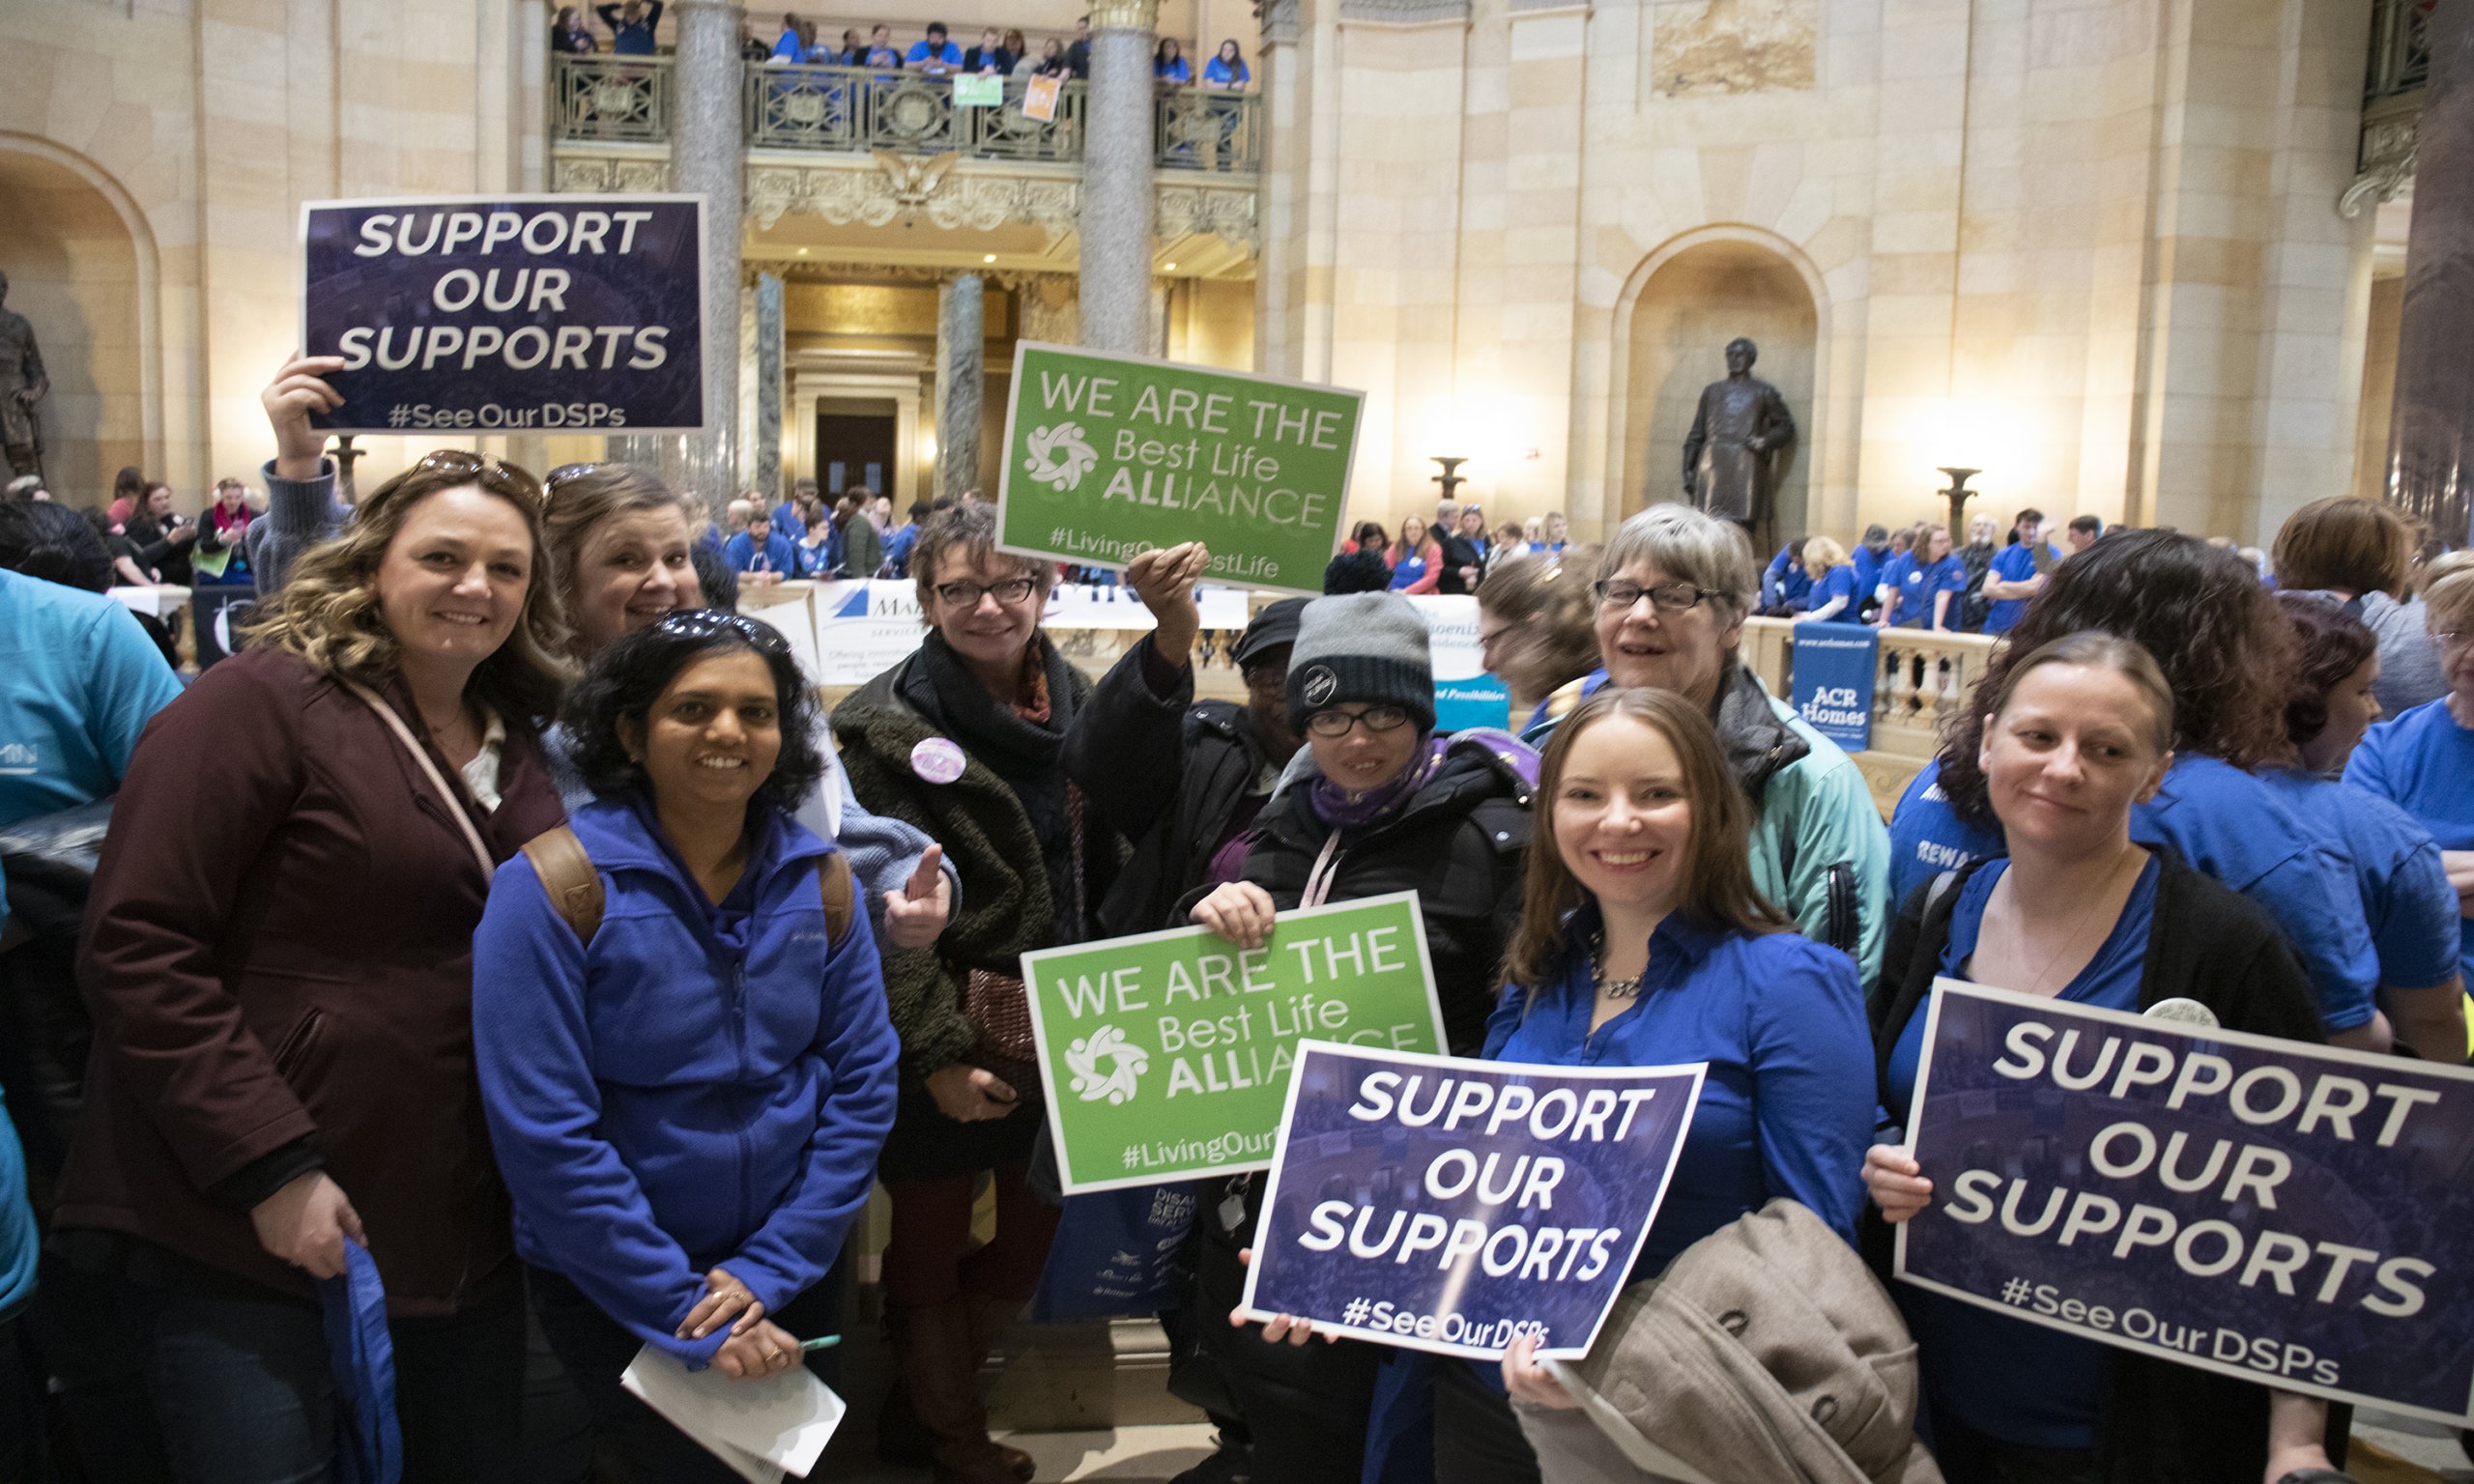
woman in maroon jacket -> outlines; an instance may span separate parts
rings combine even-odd
[[[532,720],[552,711],[563,682],[566,633],[543,543],[539,487],[528,473],[468,453],[437,452],[376,491],[341,538],[302,556],[244,652],[210,671],[150,725],[132,756],[90,897],[83,985],[99,1018],[96,1048],[55,1222],[72,1260],[112,1275],[127,1323],[151,1348],[150,1375],[178,1477],[210,1483],[328,1478],[337,1413],[315,1280],[343,1271],[348,1240],[367,1246],[387,1289],[408,1480],[504,1479],[516,1449],[525,1343],[520,1279],[478,1099],[471,1037],[471,948],[493,865],[563,817]]]

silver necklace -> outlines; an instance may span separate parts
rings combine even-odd
[[[1639,993],[1643,980],[1646,976],[1646,963],[1642,973],[1624,979],[1608,979],[1603,972],[1603,929],[1592,934],[1589,949],[1592,978],[1598,990],[1609,998],[1621,1000],[1633,998]]]

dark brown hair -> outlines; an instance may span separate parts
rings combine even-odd
[[[2366,624],[2339,605],[2311,592],[2295,591],[2279,593],[2276,600],[2294,628],[2302,656],[2284,713],[2287,738],[2299,747],[2318,736],[2328,724],[2327,695],[2378,651],[2375,637]]]
[[[2278,530],[2271,556],[2280,585],[2288,590],[2341,589],[2356,595],[2376,591],[2400,595],[2408,580],[2415,550],[2414,530],[2399,513],[2379,501],[2349,497],[2332,497],[2310,502],[2294,512]]]
[[[2096,630],[2138,642],[2157,661],[2174,700],[2180,749],[2216,757],[2245,770],[2289,758],[2283,713],[2297,657],[2293,632],[2248,562],[2176,530],[2149,529],[2111,534],[2059,565],[1987,666],[1975,699],[1960,712],[1939,749],[1940,782],[1960,817],[1982,828],[1995,828],[1978,756],[1990,700],[2006,695],[2009,674],[2048,642],[2084,631]]]
[[[1705,926],[1757,934],[1789,929],[1793,922],[1761,894],[1753,879],[1748,850],[1754,810],[1728,766],[1712,725],[1699,709],[1672,691],[1606,687],[1586,700],[1556,728],[1541,761],[1519,922],[1505,956],[1504,982],[1530,986],[1531,994],[1562,971],[1568,948],[1566,922],[1587,894],[1563,860],[1553,817],[1569,754],[1581,736],[1601,721],[1620,716],[1647,725],[1663,735],[1677,756],[1690,816],[1682,875],[1683,897],[1674,910]]]

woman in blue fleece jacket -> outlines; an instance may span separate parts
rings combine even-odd
[[[597,1426],[655,1479],[733,1479],[735,1474],[620,1390],[618,1377],[643,1343],[736,1378],[774,1376],[800,1360],[801,1321],[830,1312],[819,1284],[867,1196],[895,1108],[898,1042],[887,1017],[877,956],[864,912],[832,936],[820,882],[833,847],[797,824],[790,812],[819,777],[820,718],[783,639],[763,624],[706,610],[670,615],[605,649],[570,698],[564,719],[596,799],[570,821],[604,888],[604,910],[588,942],[553,904],[529,856],[498,872],[475,942],[475,1044],[486,1113],[544,1330],[593,1406]]]

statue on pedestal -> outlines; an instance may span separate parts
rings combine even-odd
[[[13,475],[41,474],[41,437],[34,406],[49,391],[32,325],[22,316],[4,308],[9,284],[5,273],[0,273],[0,442]]]
[[[1693,424],[1683,442],[1682,474],[1685,498],[1697,507],[1743,526],[1749,533],[1771,517],[1773,489],[1772,455],[1795,442],[1796,425],[1780,392],[1773,386],[1749,375],[1759,352],[1751,339],[1739,337],[1724,348],[1729,376],[1703,388]]]

